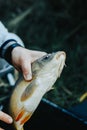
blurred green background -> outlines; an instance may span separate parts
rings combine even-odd
[[[26,48],[31,49],[43,51],[49,52],[48,53],[62,50],[65,51],[67,56],[66,61],[66,66],[63,71],[60,78],[57,81],[54,86],[54,90],[51,91],[47,93],[44,97],[57,104],[65,108],[68,108],[80,103],[79,99],[86,91],[87,93],[87,1],[85,0],[54,0],[4,0],[6,1],[0,0],[0,17],[1,21],[5,24],[9,31],[16,33],[24,42]]]

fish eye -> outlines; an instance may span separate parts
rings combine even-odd
[[[48,55],[44,56],[43,60],[45,60],[49,59],[50,55],[49,53]]]

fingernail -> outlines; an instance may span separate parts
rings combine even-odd
[[[10,124],[11,122],[12,124],[13,120],[10,116],[9,121]]]
[[[24,78],[27,80],[31,80],[32,79],[32,75],[30,74],[26,74],[28,75],[24,75]]]

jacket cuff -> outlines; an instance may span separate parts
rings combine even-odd
[[[5,59],[8,63],[12,64],[12,54],[11,53],[14,48],[18,46],[19,46],[23,47],[21,45],[17,43],[17,41],[13,39],[8,39],[10,40],[5,41],[1,47],[0,48],[0,57]]]

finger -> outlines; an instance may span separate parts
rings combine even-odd
[[[32,78],[32,76],[31,65],[32,64],[27,61],[25,61],[22,65],[22,69],[23,75],[26,81],[27,80],[31,80]]]
[[[1,111],[0,112],[0,120],[1,120],[9,124],[10,122],[11,124],[13,120],[12,119],[9,115]]]
[[[25,79],[26,81],[27,79],[27,81],[32,79],[32,74],[31,67],[31,63],[37,59],[47,54],[45,52],[35,51],[31,51],[30,49],[31,58],[30,56],[26,57],[25,55],[25,59],[21,61],[24,62],[20,64],[22,64],[22,69],[23,75]],[[29,58],[29,62],[28,60]]]

